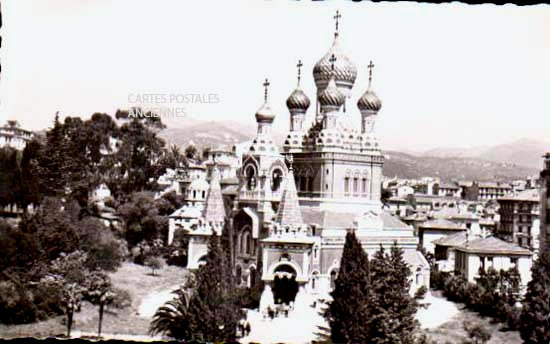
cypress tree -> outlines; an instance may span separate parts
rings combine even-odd
[[[53,128],[47,132],[47,141],[41,152],[39,161],[41,185],[43,188],[43,193],[48,196],[63,196],[65,193],[65,189],[68,183],[67,176],[68,169],[67,168],[67,142],[62,124],[60,123],[58,114],[56,113]]]
[[[540,253],[532,268],[532,279],[528,284],[527,292],[524,299],[520,319],[519,330],[522,338],[526,344],[535,344],[550,343],[550,247],[545,247]]]
[[[331,330],[331,338],[334,343],[365,343],[369,342],[368,338],[365,331],[364,323],[367,318],[367,302],[369,291],[369,264],[368,257],[353,232],[347,232],[346,239],[338,275],[335,281],[335,287],[331,294],[333,299],[325,315],[327,317]]]
[[[371,291],[368,302],[368,311],[369,317],[366,323],[369,343],[401,343],[405,344],[414,343],[416,332],[418,328],[418,323],[414,317],[417,310],[417,301],[409,294],[410,286],[410,269],[403,258],[403,250],[394,243],[388,255],[382,246],[376,253],[371,263]]]
[[[212,235],[209,242],[207,260],[206,264],[200,268],[197,274],[197,288],[194,293],[189,304],[190,324],[193,335],[193,339],[209,341],[229,341],[235,338],[237,322],[240,320],[241,316],[240,310],[235,306],[233,287],[227,283],[227,276],[224,276],[226,263],[226,258],[219,242],[218,236]]]

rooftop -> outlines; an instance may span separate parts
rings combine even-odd
[[[457,231],[462,231],[467,229],[463,226],[459,225],[454,222],[441,218],[437,218],[439,219],[435,219],[427,221],[423,223],[419,226],[420,228],[439,229]]]
[[[470,253],[490,254],[501,255],[523,255],[527,256],[532,254],[529,250],[507,242],[502,240],[495,237],[485,237],[487,238],[482,238],[471,240],[466,244],[465,242],[455,248],[458,250]]]
[[[520,201],[537,202],[537,204],[540,200],[540,194],[538,189],[528,189],[530,190],[525,190],[514,194],[499,198],[498,200],[501,201]]]

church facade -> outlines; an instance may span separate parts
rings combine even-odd
[[[372,89],[372,61],[369,65],[369,82],[358,95],[353,91],[358,69],[340,49],[337,30],[332,45],[327,52],[313,67],[313,76],[317,89],[312,101],[300,87],[302,62],[298,63],[298,85],[286,101],[289,112],[290,130],[280,150],[277,143],[272,140],[271,129],[275,116],[269,104],[268,93],[269,81],[265,81],[264,103],[255,114],[257,133],[238,171],[239,188],[230,216],[233,228],[235,247],[234,263],[238,282],[245,287],[255,284],[257,274],[265,282],[266,292],[273,293],[275,302],[290,302],[300,292],[325,295],[332,289],[339,269],[346,233],[353,230],[370,256],[382,245],[388,249],[395,241],[404,251],[404,257],[411,269],[412,292],[422,286],[429,287],[429,264],[417,248],[419,239],[414,236],[413,228],[382,209],[381,194],[383,159],[374,124],[383,104]],[[191,241],[188,258],[190,267],[196,267],[206,252],[193,247]],[[202,235],[219,231],[206,231],[202,225]]]

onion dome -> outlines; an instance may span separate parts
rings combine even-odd
[[[297,88],[291,94],[288,98],[286,102],[286,104],[289,110],[300,110],[304,112],[309,108],[310,104],[310,100],[307,96],[302,90]]]
[[[265,102],[257,111],[255,115],[256,120],[257,122],[268,123],[272,123],[275,117],[275,115],[267,102]]]
[[[318,95],[318,100],[322,107],[326,106],[330,106],[339,107],[343,105],[345,101],[345,95],[340,91],[336,85],[334,78],[331,78],[329,82],[327,87]]]
[[[357,76],[357,68],[343,52],[341,52],[338,43],[338,35],[336,35],[332,46],[329,50],[315,65],[313,71],[313,76],[317,87],[320,92],[328,83],[333,76],[337,87],[342,89],[349,90],[352,88]],[[331,58],[334,54],[336,58],[336,62],[334,65],[334,70],[330,69],[332,65]]]
[[[270,84],[267,78],[266,78],[263,84],[265,90],[264,91],[264,103],[257,111],[255,115],[257,123],[272,123],[275,117],[275,115],[271,109],[268,103],[268,87]]]
[[[382,104],[381,101],[374,92],[369,89],[361,96],[362,97],[358,100],[357,105],[360,111],[369,111],[378,112],[381,108]]]

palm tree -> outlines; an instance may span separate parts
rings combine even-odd
[[[150,325],[149,333],[152,335],[163,334],[169,336],[178,340],[190,338],[191,335],[189,325],[189,321],[190,315],[188,311],[191,298],[191,290],[182,285],[181,287],[173,292],[176,296],[172,300],[167,302],[157,310]]]
[[[90,280],[90,284],[87,291],[87,298],[90,302],[99,306],[98,338],[101,338],[101,333],[104,310],[105,306],[111,304],[114,300],[115,295],[110,278],[104,273],[100,272],[96,272],[92,274]]]

